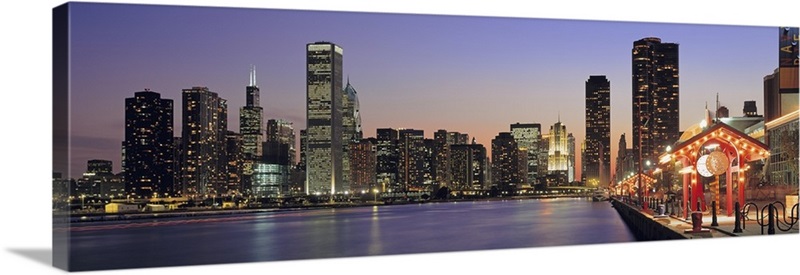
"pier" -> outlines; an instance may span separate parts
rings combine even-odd
[[[798,223],[798,204],[786,207],[781,201],[749,203],[739,208],[737,214],[732,216],[714,214],[715,206],[704,211],[693,211],[694,220],[688,212],[685,219],[680,209],[673,203],[667,203],[651,202],[650,205],[662,205],[662,210],[657,207],[642,207],[643,203],[628,197],[614,197],[610,199],[612,205],[617,211],[639,241],[687,239],[718,238],[782,234],[797,234],[800,227]]]

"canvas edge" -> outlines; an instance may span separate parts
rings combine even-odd
[[[55,171],[59,165],[67,164],[69,168],[69,118],[69,12],[70,4],[66,3],[52,9],[52,82],[53,101],[52,106],[52,139],[53,191],[53,198],[61,197],[70,195],[69,188],[58,188],[62,182],[55,179],[55,172],[61,172],[66,178],[70,178],[69,171]],[[69,259],[69,231],[64,229],[69,229],[69,220],[67,216],[57,214],[56,200],[53,200],[54,208],[52,215],[52,266],[65,270],[70,270]]]

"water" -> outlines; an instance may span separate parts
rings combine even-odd
[[[147,221],[128,224],[114,223],[95,223],[76,225],[71,235],[71,262],[75,270],[87,270],[284,260],[455,251],[610,243],[635,241],[633,236],[609,203],[580,199],[556,199],[477,202],[437,203],[296,211],[217,217]]]

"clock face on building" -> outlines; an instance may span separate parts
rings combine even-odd
[[[699,174],[705,177],[710,177],[722,174],[726,172],[729,165],[729,162],[726,155],[719,151],[715,151],[709,154],[701,156],[697,161],[696,167]]]
[[[713,151],[709,156],[706,162],[706,165],[710,173],[714,175],[719,175],[723,174],[727,171],[729,164],[730,164],[726,155],[722,152],[718,151]]]

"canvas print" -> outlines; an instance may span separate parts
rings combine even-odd
[[[798,27],[762,27],[377,13],[114,4],[71,2],[53,9],[53,265],[71,271],[97,270],[579,245],[665,240],[727,239],[798,233]]]

